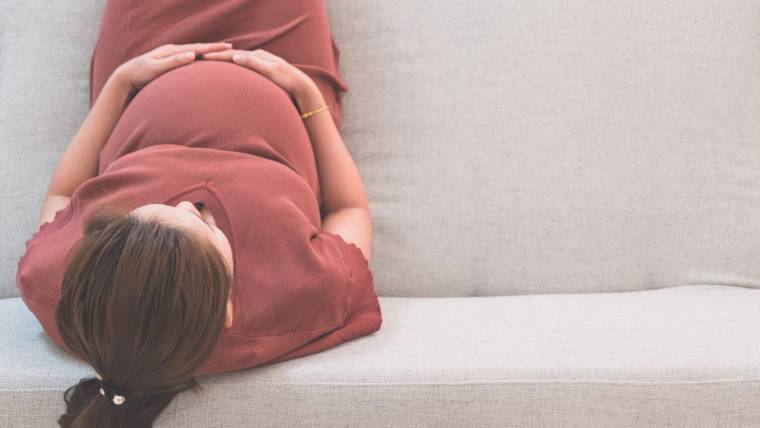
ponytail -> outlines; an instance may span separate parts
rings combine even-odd
[[[61,338],[74,354],[92,366],[105,381],[97,377],[83,378],[64,392],[66,412],[57,419],[61,426],[74,428],[151,427],[161,412],[183,391],[202,389],[192,375],[208,360],[223,332],[228,298],[232,282],[223,257],[213,244],[185,231],[154,220],[143,220],[128,214],[107,211],[95,215],[86,222],[83,237],[72,249],[61,287],[61,298],[56,308],[56,321]]]
[[[185,384],[163,393],[149,395],[136,392],[131,393],[128,399],[122,405],[116,405],[105,395],[99,394],[100,384],[100,379],[91,377],[81,379],[78,383],[65,390],[64,397],[67,411],[56,420],[61,427],[80,428],[100,427],[117,428],[150,428],[159,415],[173,400],[179,393],[185,390],[201,390],[200,386],[193,378]]]

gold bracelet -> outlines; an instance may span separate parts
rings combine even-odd
[[[300,117],[304,120],[311,116],[320,112],[328,109],[328,105],[325,105],[317,109],[301,114]]]

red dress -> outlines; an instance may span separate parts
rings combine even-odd
[[[82,235],[84,221],[101,205],[133,209],[152,202],[174,205],[183,200],[205,204],[231,243],[234,258],[233,289],[233,327],[226,329],[213,355],[196,374],[222,373],[295,358],[318,352],[379,329],[383,321],[368,262],[359,248],[336,235],[321,230],[319,181],[309,135],[289,94],[261,75],[231,62],[198,61],[168,72],[146,85],[130,102],[100,154],[99,174],[80,185],[71,197],[70,203],[26,242],[26,251],[19,260],[16,281],[22,298],[52,340],[66,351],[55,326],[54,313],[60,294],[66,253]],[[108,2],[104,20],[126,5]],[[333,77],[322,81],[340,82],[336,60],[327,73]],[[102,28],[93,63],[110,31]],[[291,15],[308,14],[297,9],[284,11]],[[325,99],[340,100],[333,92]],[[272,52],[285,58],[288,52]]]

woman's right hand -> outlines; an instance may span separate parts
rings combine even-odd
[[[137,91],[159,76],[175,68],[191,63],[196,59],[196,55],[230,48],[232,43],[217,42],[217,43],[164,44],[148,52],[130,59],[116,68],[113,73],[116,78],[129,84],[131,93]]]
[[[314,84],[313,80],[305,73],[282,58],[262,49],[257,49],[252,51],[233,49],[229,49],[220,51],[205,53],[202,55],[205,60],[224,60],[233,62],[257,72],[265,76],[287,92],[292,96],[296,96],[307,88]]]

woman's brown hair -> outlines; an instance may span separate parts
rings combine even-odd
[[[189,231],[152,219],[141,219],[134,215],[109,208],[97,210],[86,222],[82,238],[70,250],[62,283],[61,296],[55,315],[59,333],[66,346],[77,356],[92,366],[104,381],[131,392],[123,404],[115,405],[109,397],[99,394],[100,380],[96,377],[84,378],[63,393],[67,411],[57,420],[62,427],[150,427],[178,393],[187,390],[199,391],[201,387],[193,375],[210,356],[223,332],[227,299],[233,283],[223,257],[213,244]]]

